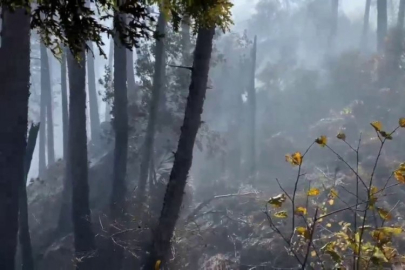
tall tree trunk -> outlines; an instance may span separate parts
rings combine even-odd
[[[250,152],[250,169],[249,173],[251,183],[254,183],[256,178],[256,95],[255,80],[256,62],[257,38],[255,35],[253,47],[251,55],[251,67],[248,92],[248,99],[250,110],[249,108],[250,136],[250,140],[249,144]]]
[[[72,184],[72,220],[73,225],[75,254],[77,258],[82,258],[77,262],[76,269],[91,269],[92,261],[91,254],[95,249],[95,237],[92,229],[89,204],[88,166],[87,149],[86,122],[86,95],[85,78],[86,74],[85,65],[85,54],[83,51],[80,56],[80,63],[77,62],[70,52],[68,55],[69,83],[70,88],[69,113],[70,111],[69,124],[68,141],[67,180]]]
[[[126,49],[126,65],[127,79],[128,93],[133,93],[137,94],[137,90],[136,86],[134,68],[134,59],[133,55],[135,51],[135,48],[133,48],[133,50]],[[127,17],[127,24],[129,21],[129,17]]]
[[[113,183],[110,204],[112,222],[123,222],[125,205],[126,187],[125,178],[126,180],[127,164],[128,134],[128,115],[127,84],[127,67],[126,63],[127,57],[127,50],[121,42],[118,35],[115,36],[114,59],[114,85],[113,124],[115,132],[114,166],[113,171]],[[113,248],[112,252],[112,267],[109,269],[121,269],[124,251],[121,246],[115,245],[114,241],[110,241]],[[125,23],[125,17],[122,15],[116,14],[114,19]],[[117,233],[116,228],[120,226],[118,223],[118,226],[111,226],[111,234]]]
[[[181,23],[181,33],[182,55],[182,65],[186,67],[191,66],[192,64],[191,44],[190,25],[190,18],[188,17],[184,17]],[[184,96],[184,99],[186,99],[188,94],[188,87],[190,83],[189,70],[185,69],[181,69],[180,71],[181,79],[181,92]]]
[[[385,40],[387,33],[388,24],[387,5],[387,0],[377,0],[377,51],[381,54],[384,50],[384,46]]]
[[[45,177],[46,171],[46,131],[47,101],[46,78],[45,68],[43,65],[43,45],[41,41],[40,47],[41,69],[41,89],[40,112],[40,123],[43,123],[40,127],[39,142],[39,177],[41,178]]]
[[[360,45],[360,50],[362,50],[366,52],[368,51],[368,40],[369,22],[370,14],[371,0],[366,0],[364,16],[363,26]]]
[[[113,74],[113,66],[114,48],[114,40],[112,37],[110,40],[110,44],[108,62],[108,66],[110,71],[111,81],[111,86],[112,86]],[[105,120],[106,122],[110,122],[111,120],[111,107],[109,103],[107,101],[106,103],[105,116]],[[111,89],[113,87],[108,87]]]
[[[89,102],[90,112],[90,116],[91,138],[92,142],[95,146],[99,145],[100,137],[100,123],[98,105],[96,85],[95,67],[93,53],[92,55],[93,47],[92,42],[88,42],[88,45],[92,50],[87,52],[87,60],[88,82]]]
[[[190,25],[190,18],[188,17],[184,17],[181,23],[181,32],[182,40],[181,38],[182,50],[182,57],[183,65],[189,65],[192,59],[191,58],[191,44]]]
[[[402,31],[404,26],[405,12],[405,0],[400,0],[400,2],[398,14],[397,23],[397,27],[399,31]]]
[[[6,6],[2,6],[2,30],[1,34],[2,38],[0,50],[0,126],[0,239],[0,269],[5,270],[14,270],[18,228],[19,196],[20,187],[25,175],[24,170],[24,160],[26,148],[27,129],[28,121],[28,107],[30,76],[30,16],[25,9],[17,9],[12,13]]]
[[[46,118],[47,132],[47,138],[48,166],[52,165],[55,161],[54,143],[53,120],[53,107],[52,105],[53,101],[52,96],[51,77],[50,73],[49,60],[47,52],[47,49],[41,41],[40,49],[41,57],[41,88],[43,88],[45,92],[46,100],[46,104],[47,114]]]
[[[31,165],[32,158],[35,147],[40,124],[35,125],[31,125],[29,132],[24,163],[24,170],[25,176],[22,180],[20,188],[19,201],[19,239],[22,252],[22,270],[34,270],[34,263],[32,253],[32,248],[30,234],[29,229],[28,208],[26,186],[28,175]]]
[[[67,51],[65,47],[63,50],[61,65],[61,91],[62,113],[63,135],[63,157],[66,161],[67,153],[68,131],[68,107],[67,86],[67,70],[66,55]]]
[[[145,190],[148,177],[150,162],[154,149],[154,142],[160,101],[163,87],[165,62],[165,53],[164,38],[158,38],[156,42],[155,61],[154,68],[153,85],[151,101],[149,109],[149,115],[148,122],[143,149],[142,161],[141,161],[139,182],[137,192],[137,198],[141,204],[145,199]],[[157,31],[159,35],[166,34],[166,23],[163,12],[161,12],[158,20]]]
[[[339,0],[332,0],[331,4],[331,29],[330,36],[328,42],[329,49],[331,53],[334,53],[335,48],[335,44],[338,26],[338,14],[339,4]]]
[[[154,232],[152,249],[144,269],[152,269],[158,259],[165,263],[167,254],[170,249],[170,243],[179,214],[183,199],[184,192],[189,171],[192,165],[193,149],[197,133],[201,123],[201,116],[206,92],[212,47],[215,30],[213,27],[209,29],[199,29],[194,57],[194,61],[193,66],[184,120],[173,165],[164,199],[163,207],[157,228]]]

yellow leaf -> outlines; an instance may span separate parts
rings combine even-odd
[[[302,160],[303,158],[300,152],[297,152],[291,155],[287,154],[285,157],[286,162],[289,162],[291,165],[296,166],[300,165],[302,164]]]
[[[379,265],[383,262],[388,262],[388,261],[384,254],[379,248],[375,248],[375,251],[371,258],[371,260],[374,264]]]
[[[377,198],[375,194],[378,192],[378,188],[374,186],[372,186],[370,190],[370,198],[369,205],[370,209],[374,209],[374,206],[377,201]]]
[[[274,213],[274,216],[277,218],[287,218],[288,216],[288,215],[286,211],[281,211]]]
[[[295,214],[298,215],[306,215],[307,213],[307,209],[304,207],[297,207],[295,211]]]
[[[345,141],[346,137],[345,133],[341,132],[340,131],[337,135],[337,138],[341,140]]]
[[[391,212],[390,214],[387,210],[386,210],[382,208],[378,208],[378,207],[376,208],[381,218],[385,220],[391,220],[392,218]]]
[[[308,196],[318,196],[320,194],[320,190],[316,188],[311,188],[307,193]]]
[[[331,199],[328,201],[329,205],[334,205],[334,201],[335,200]]]
[[[329,228],[333,225],[331,223],[327,223],[326,226],[327,227]]]
[[[155,264],[155,270],[159,270],[160,269],[161,261],[162,260],[157,260]]]
[[[376,131],[381,131],[382,129],[382,125],[380,121],[374,121],[376,122],[372,122],[371,125]]]
[[[396,249],[385,245],[382,250],[384,255],[385,256],[387,260],[391,260],[392,259],[397,255],[397,251]]]
[[[282,206],[282,203],[286,201],[286,195],[283,193],[278,195],[274,197],[273,197],[268,200],[268,203],[276,208],[278,208]]]
[[[403,128],[405,127],[405,118],[400,118],[399,121],[399,126]]]
[[[322,147],[325,147],[327,143],[327,137],[323,135],[321,136],[314,141]]]
[[[307,228],[303,227],[297,227],[296,230],[297,234],[302,236],[306,239],[308,239],[306,240],[310,239],[310,234]]]
[[[405,184],[405,177],[402,171],[398,169],[398,171],[397,169],[394,173],[394,176],[398,181],[399,182],[403,184]]]
[[[400,227],[382,227],[377,230],[381,231],[386,234],[397,235],[401,234],[403,231],[404,230]]]
[[[316,257],[317,253],[316,255],[316,251],[311,251],[311,257]]]

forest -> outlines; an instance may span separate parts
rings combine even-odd
[[[160,270],[373,269],[405,270],[405,150],[405,71],[405,0],[59,0],[26,1],[0,0],[0,270]]]

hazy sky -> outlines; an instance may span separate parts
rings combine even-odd
[[[233,0],[234,4],[233,13],[235,21],[242,21],[247,19],[254,10],[254,3],[258,2],[258,0]],[[365,3],[366,0],[340,0],[340,6],[348,16],[357,16],[363,12],[358,13],[360,12],[359,11],[363,10]],[[286,1],[288,0],[283,0]]]

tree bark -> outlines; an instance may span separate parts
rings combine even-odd
[[[53,120],[52,92],[50,71],[48,54],[47,53],[47,49],[42,42],[40,46],[41,62],[41,88],[44,89],[45,93],[47,116],[46,114],[47,137],[48,166],[52,165],[55,161],[54,143]],[[45,121],[44,124],[45,127]]]
[[[139,182],[137,192],[137,198],[142,205],[145,199],[145,192],[151,158],[153,154],[155,135],[160,101],[163,87],[165,62],[165,51],[164,38],[158,38],[156,42],[155,61],[154,68],[153,85],[151,101],[149,109],[149,115],[143,150],[142,161],[141,161]],[[166,34],[166,23],[163,12],[161,12],[158,20],[157,31],[159,35]]]
[[[387,33],[388,24],[387,19],[388,15],[387,14],[387,0],[377,0],[377,51],[381,54],[384,50],[384,46],[385,40]]]
[[[248,93],[248,99],[250,110],[249,108],[250,128],[250,143],[249,141],[250,149],[250,165],[249,178],[251,183],[254,183],[256,178],[256,95],[255,80],[256,62],[257,38],[255,35],[253,47],[251,54],[251,70],[250,75]]]
[[[135,51],[135,48],[133,48],[133,51],[126,49],[126,66],[127,78],[128,94],[130,93],[134,93],[135,95],[133,96],[137,97],[137,89],[135,80],[134,65],[134,59],[133,55]]]
[[[197,133],[201,123],[201,117],[207,86],[208,77],[212,47],[215,30],[213,27],[209,29],[199,29],[196,46],[192,73],[184,120],[172,170],[170,176],[165,195],[163,207],[157,228],[154,232],[152,248],[150,255],[146,263],[146,269],[153,269],[157,260],[161,260],[164,265],[167,255],[170,248],[170,242],[180,211],[183,199],[184,191],[189,171],[192,164],[193,149]]]
[[[46,128],[47,104],[46,81],[46,77],[42,62],[43,60],[43,45],[41,41],[40,47],[41,69],[41,89],[40,112],[40,123],[43,123],[40,127],[39,142],[39,177],[41,178],[45,177],[46,171]]]
[[[191,44],[190,25],[190,19],[189,17],[185,17],[182,21],[181,26],[181,32],[182,40],[181,38],[182,50],[182,57],[183,65],[189,65],[191,61]]]
[[[360,45],[360,50],[366,51],[367,53],[368,45],[368,38],[369,24],[370,10],[371,4],[371,0],[366,0],[363,25],[362,33]]]
[[[95,67],[93,53],[92,55],[93,48],[93,44],[90,42],[88,42],[88,45],[92,50],[87,52],[87,60],[88,82],[89,101],[90,113],[90,118],[91,138],[92,142],[95,146],[99,145],[100,137],[100,123],[98,105],[96,85]]]
[[[124,221],[126,188],[127,157],[128,141],[128,121],[127,76],[127,67],[126,63],[127,57],[127,50],[120,41],[118,35],[115,36],[114,57],[114,83],[113,124],[115,132],[114,166],[113,169],[113,184],[110,202],[111,218],[111,222],[122,222]],[[112,241],[111,242],[113,249],[110,251],[112,256],[110,269],[121,269],[124,251],[122,247],[118,246]],[[116,14],[114,19],[125,22],[125,17],[122,15]],[[121,225],[116,226],[111,226],[111,234],[117,233],[119,230],[115,229]]]
[[[61,91],[62,113],[63,135],[63,157],[65,161],[67,157],[67,153],[68,131],[68,106],[67,85],[67,70],[66,55],[67,51],[65,47],[63,50],[61,65]]]
[[[12,13],[6,6],[2,6],[2,40],[0,50],[0,126],[0,239],[0,269],[5,270],[14,270],[18,228],[19,196],[20,187],[25,175],[24,170],[24,160],[26,148],[26,144],[28,117],[28,105],[30,78],[30,15],[23,9],[17,9]]]
[[[69,112],[70,110],[68,139],[67,180],[72,184],[72,216],[74,237],[75,257],[81,259],[77,261],[76,269],[92,269],[92,263],[91,254],[95,249],[95,237],[92,229],[89,204],[88,166],[87,149],[86,122],[86,95],[85,78],[86,74],[85,67],[85,54],[83,51],[80,55],[81,60],[78,63],[71,53],[68,54],[69,84],[70,88]]]
[[[108,62],[108,66],[110,71],[111,79],[112,81],[113,79],[113,66],[114,48],[114,40],[112,37],[110,40],[110,44]],[[109,103],[107,101],[106,103],[105,116],[105,120],[106,122],[110,122],[111,120],[111,107]],[[112,83],[112,82],[113,81],[109,82]]]
[[[31,125],[29,132],[24,163],[24,168],[25,176],[21,182],[19,198],[19,239],[22,252],[22,270],[34,270],[34,265],[31,241],[29,229],[28,208],[26,186],[28,175],[31,165],[32,158],[35,147],[40,124],[35,125]]]

